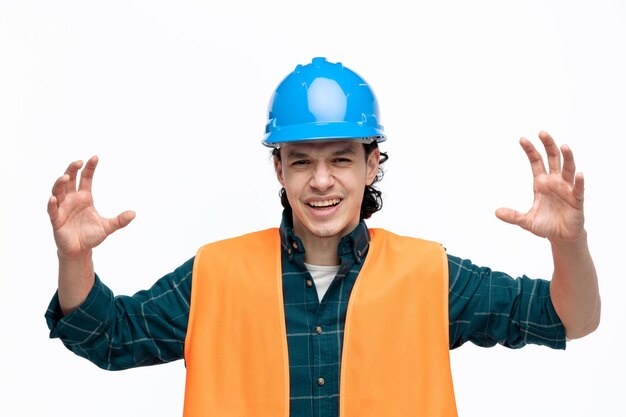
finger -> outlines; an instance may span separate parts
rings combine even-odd
[[[565,144],[561,146],[561,150],[563,157],[563,163],[562,176],[564,180],[573,185],[574,181],[576,167],[574,159],[572,150]]]
[[[83,162],[79,160],[80,161],[75,161],[69,164],[69,165],[65,172],[69,177],[69,181],[67,182],[66,187],[67,191],[70,192],[76,191],[76,182],[77,174],[78,170],[82,167]]]
[[[98,157],[93,155],[87,162],[84,169],[82,170],[80,179],[79,190],[82,191],[86,191],[91,192],[93,178],[98,161]]]
[[[544,146],[548,159],[549,173],[559,173],[561,170],[561,154],[558,147],[551,136],[545,131],[541,131],[539,134],[539,137]]]
[[[507,223],[516,225],[525,228],[525,216],[517,211],[509,208],[498,208],[495,213],[497,218]]]
[[[69,174],[65,174],[58,178],[55,182],[52,189],[52,194],[56,199],[56,203],[60,205],[65,199],[68,187],[67,188],[67,183],[69,180]]]
[[[534,178],[540,175],[546,173],[545,167],[541,155],[534,146],[529,140],[525,138],[520,138],[520,144],[526,153],[529,160]]]
[[[584,201],[584,183],[585,183],[583,174],[579,172],[575,176],[575,181],[573,190],[573,194],[577,201],[581,203],[585,202]]]
[[[47,206],[47,211],[49,215],[51,222],[54,222],[58,217],[59,212],[57,204],[57,199],[55,196],[51,196],[48,201]]]
[[[105,225],[107,235],[108,235],[126,226],[135,218],[136,214],[134,211],[125,211],[116,217],[108,221]]]

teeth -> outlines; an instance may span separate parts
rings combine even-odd
[[[339,204],[341,200],[339,199],[328,199],[330,200],[316,201],[312,201],[308,203],[310,206],[315,207],[328,207],[333,206]]]

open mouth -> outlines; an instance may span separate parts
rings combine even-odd
[[[318,209],[328,209],[336,206],[340,204],[342,200],[337,198],[333,199],[324,200],[316,201],[311,201],[307,203],[307,205],[313,208]]]

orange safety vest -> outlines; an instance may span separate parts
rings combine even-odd
[[[372,239],[367,257],[350,296],[345,326],[340,381],[340,417],[413,417],[457,417],[449,357],[448,286],[447,258],[441,244],[399,236],[381,229],[370,229]],[[185,346],[187,372],[184,409],[184,417],[289,417],[289,367],[282,287],[280,239],[278,229],[270,229],[206,245],[199,250],[194,262],[190,314]]]

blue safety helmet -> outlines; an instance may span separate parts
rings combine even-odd
[[[304,66],[300,65],[279,84],[270,102],[268,119],[263,140],[265,146],[277,148],[286,143],[295,142],[340,139],[353,139],[368,143],[375,141],[381,142],[386,139],[383,128],[379,123],[379,112],[377,100],[371,88],[360,76],[340,63],[330,63],[324,58],[319,57],[313,59],[311,63]]]

